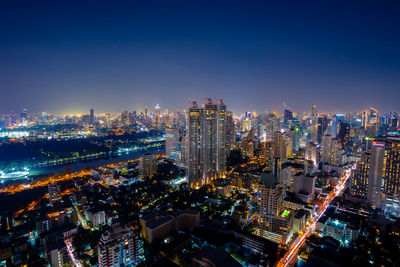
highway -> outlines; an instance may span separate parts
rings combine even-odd
[[[284,256],[279,261],[276,266],[293,266],[297,260],[298,250],[303,246],[305,242],[307,237],[311,235],[314,231],[316,223],[322,216],[331,202],[334,198],[342,193],[345,187],[345,184],[351,175],[351,168],[345,170],[344,175],[342,176],[340,181],[325,200],[319,212],[313,217],[308,221],[308,226],[304,229],[303,233],[298,236]]]

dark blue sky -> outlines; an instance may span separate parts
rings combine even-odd
[[[33,111],[86,111],[92,106],[98,111],[138,110],[146,106],[151,108],[158,104],[171,110],[186,108],[191,99],[201,100],[206,96],[223,98],[231,110],[238,112],[249,110],[282,110],[282,101],[296,111],[309,110],[313,102],[322,111],[356,111],[371,106],[383,111],[399,111],[400,87],[400,1],[316,1],[312,2],[300,1],[197,1],[34,1],[2,0],[0,4],[0,112],[27,108]]]

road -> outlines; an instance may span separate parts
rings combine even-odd
[[[76,258],[74,249],[72,245],[71,239],[66,239],[64,241],[66,245],[67,251],[72,263],[75,267],[83,267],[82,263]]]
[[[344,174],[341,178],[340,182],[338,184],[325,200],[319,212],[312,218],[308,222],[308,226],[304,229],[303,233],[299,235],[288,251],[286,253],[280,260],[276,266],[290,266],[294,265],[297,260],[298,250],[303,246],[305,242],[307,237],[311,235],[314,231],[316,223],[322,216],[325,212],[327,208],[335,197],[342,193],[345,187],[345,184],[351,175],[351,168],[346,169]]]

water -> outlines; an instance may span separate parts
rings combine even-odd
[[[137,151],[125,152],[112,157],[99,159],[94,159],[89,161],[77,162],[55,167],[38,168],[30,170],[30,176],[26,179],[19,179],[7,181],[1,184],[4,186],[14,184],[23,183],[30,180],[38,179],[44,176],[63,173],[67,170],[70,172],[76,172],[88,168],[92,168],[105,165],[127,160],[133,160],[138,158],[145,153],[152,153],[157,154],[164,153],[164,149],[157,149],[155,150],[148,150],[140,152]],[[6,211],[15,211],[24,207],[32,201],[47,193],[47,187],[39,187],[10,195],[4,194],[0,194],[0,213]]]

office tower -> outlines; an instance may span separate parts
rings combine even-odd
[[[287,244],[293,232],[292,228],[293,224],[293,212],[283,209],[283,186],[278,181],[275,175],[269,171],[261,174],[258,185],[259,196],[257,200],[259,208],[258,216],[259,218],[259,224],[258,235],[278,243]]]
[[[92,125],[95,123],[94,110],[95,109],[91,108],[90,111],[89,123]]]
[[[179,139],[179,129],[177,128],[167,128],[165,129],[166,133],[166,155],[168,158],[175,159],[175,160],[180,158]]]
[[[147,106],[144,111],[144,115],[146,119],[148,117],[148,113]]]
[[[227,140],[227,115],[226,106],[221,99],[217,99],[216,103],[213,103],[211,99],[207,98],[205,103],[201,109],[194,100],[189,109],[187,129],[188,155],[188,171],[189,187],[196,188],[209,183],[213,178],[224,177],[226,169],[226,157],[228,152],[226,144]]]
[[[161,114],[159,105],[157,103],[157,106],[155,108],[155,123],[159,123],[161,118],[160,116]]]
[[[57,201],[61,200],[61,194],[60,185],[56,183],[51,184],[50,182],[48,185],[49,200],[51,205]]]
[[[157,161],[155,155],[153,154],[146,153],[141,156],[140,159],[138,167],[139,171],[139,176],[142,178],[152,178],[156,172],[157,170]]]
[[[131,266],[135,266],[139,264],[141,260],[143,253],[143,247],[142,243],[139,238],[138,234],[131,229],[127,226],[116,223],[117,224],[113,224],[111,229],[105,231],[102,235],[98,244],[98,261],[99,267],[108,267]]]

